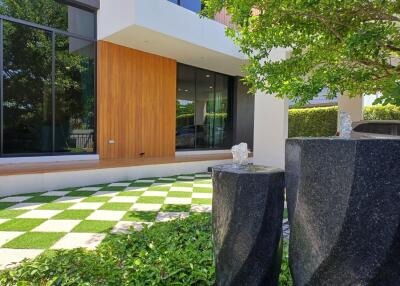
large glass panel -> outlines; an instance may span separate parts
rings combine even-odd
[[[178,65],[177,86],[177,101],[176,138],[176,149],[195,149],[195,126],[194,124],[195,108],[196,69],[192,67],[182,65]]]
[[[202,5],[201,0],[180,0],[180,5],[185,8],[195,12],[198,13],[201,11],[201,7]]]
[[[52,44],[51,33],[21,25],[4,21],[4,68],[3,72],[4,86],[4,154],[21,153],[41,153],[52,152],[52,118],[51,93],[52,83],[51,79],[52,67]]]
[[[196,136],[196,148],[204,148],[208,149],[213,147],[214,119],[214,102],[215,76],[212,72],[204,70],[198,69],[196,75],[196,101],[195,114]]]
[[[63,4],[53,0],[36,0],[32,1],[22,0],[0,0],[0,14],[46,26],[90,37],[95,37],[95,14],[87,11]]]
[[[56,68],[55,83],[56,87],[55,138],[55,152],[62,152],[81,153],[94,151],[95,94],[94,85],[94,66],[95,52],[94,43],[80,40],[74,38],[56,35]]]
[[[214,138],[214,148],[229,148],[231,144],[232,129],[230,125],[230,115],[229,108],[230,110],[229,101],[229,77],[221,74],[216,74],[215,95],[215,105]]]

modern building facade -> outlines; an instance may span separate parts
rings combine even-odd
[[[11,162],[15,157],[20,161],[34,162],[36,158],[52,160],[119,159],[156,158],[170,157],[191,152],[212,152],[229,149],[233,144],[244,141],[253,144],[254,108],[254,97],[247,95],[247,91],[241,82],[241,66],[247,61],[231,40],[225,37],[225,29],[230,17],[218,14],[215,19],[201,18],[197,13],[202,9],[201,0],[64,0],[12,1],[2,0],[0,4],[0,67],[2,71],[0,99],[0,162]]]

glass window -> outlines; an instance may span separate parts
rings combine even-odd
[[[199,13],[201,10],[201,0],[180,0],[180,5],[185,8],[197,13]]]
[[[229,148],[232,143],[232,126],[231,105],[232,93],[230,77],[225,75],[219,74],[209,71],[181,64],[178,64],[178,77],[177,106],[177,141],[176,150],[189,149],[196,149]]]
[[[215,104],[214,127],[214,148],[230,148],[232,139],[232,128],[231,124],[230,112],[229,89],[229,77],[219,74],[216,75],[215,92]]]
[[[198,69],[196,79],[196,105],[195,109],[196,111],[195,115],[196,135],[196,148],[204,148],[208,149],[213,147],[214,115],[214,83],[215,77],[214,73],[207,71]]]
[[[178,71],[177,94],[177,98],[176,141],[176,149],[195,149],[195,127],[194,122],[195,110],[196,74],[196,69],[192,67],[186,66],[179,66]]]
[[[95,120],[94,83],[94,68],[95,50],[94,43],[64,36],[56,36],[56,65],[55,84],[56,88],[55,93],[56,98],[55,111],[55,152],[61,152],[81,153],[94,151],[94,124]]]
[[[32,1],[20,0],[0,0],[0,14],[3,15],[50,27],[93,38],[95,37],[95,13],[80,9],[60,3],[54,0],[36,0]]]
[[[4,68],[3,72],[4,90],[4,141],[3,146],[5,154],[22,153],[40,153],[52,151],[52,83],[51,79],[52,69],[52,40],[51,33],[21,25],[4,21]]]

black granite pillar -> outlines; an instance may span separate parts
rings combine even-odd
[[[284,172],[280,169],[255,166],[243,167],[238,168],[233,165],[224,165],[213,168],[213,185],[214,189],[213,200],[213,232],[216,266],[217,286],[228,285],[246,286],[267,285],[278,285],[278,281],[281,262],[282,250],[280,245],[282,233],[282,221],[284,205]]]
[[[289,139],[286,144],[286,171],[285,175],[290,227],[290,239],[289,260],[295,285],[319,286],[324,285],[334,286],[351,285],[391,286],[400,285],[400,140],[360,139],[313,139]]]

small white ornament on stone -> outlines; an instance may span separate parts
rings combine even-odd
[[[345,112],[340,112],[339,117],[339,123],[340,128],[339,133],[340,137],[345,138],[349,138],[351,137],[352,127],[352,122],[351,118],[349,114]]]
[[[247,143],[241,143],[238,145],[233,146],[231,150],[233,157],[233,163],[239,165],[248,165],[248,162],[249,152]]]

